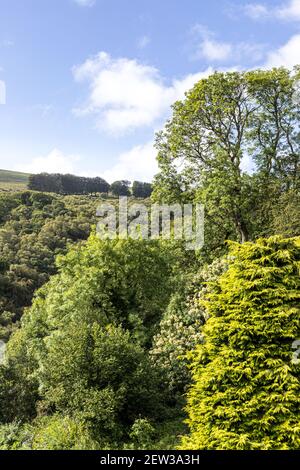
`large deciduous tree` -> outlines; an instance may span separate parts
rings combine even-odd
[[[132,194],[134,197],[141,198],[147,198],[151,196],[152,192],[152,187],[151,183],[136,181],[134,181],[132,187]]]
[[[207,239],[212,247],[222,244],[227,237],[244,242],[251,238],[259,222],[255,216],[259,203],[268,197],[268,186],[276,181],[279,193],[289,188],[299,187],[299,166],[300,144],[299,121],[300,105],[297,98],[298,68],[292,72],[281,68],[265,71],[215,73],[205,79],[200,80],[186,95],[185,100],[174,103],[172,118],[157,136],[158,159],[160,171],[155,180],[153,197],[157,200],[175,200],[179,201],[196,200],[205,204],[207,227],[209,231]]]
[[[111,184],[110,188],[113,195],[118,196],[130,196],[130,181],[124,180],[120,180],[122,181],[116,181]]]

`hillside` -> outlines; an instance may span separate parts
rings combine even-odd
[[[28,189],[0,191],[0,344],[6,353],[0,364],[0,450],[93,450],[98,452],[119,451],[122,456],[128,451],[165,451],[156,456],[173,456],[175,460],[153,460],[152,463],[189,463],[187,450],[196,451],[201,465],[201,451],[300,450],[300,276],[300,102],[291,98],[298,85],[298,72],[275,68],[245,72],[217,72],[197,83],[182,102],[174,103],[172,116],[157,137],[158,171],[152,184],[122,180],[108,184],[103,178],[60,174],[36,174],[28,177]],[[24,184],[24,176],[2,171],[6,184]],[[253,171],[244,172],[242,161],[247,155],[254,162]],[[119,200],[117,196],[128,196],[128,207]]]
[[[26,189],[28,180],[29,174],[20,172],[5,170],[0,169],[0,191],[17,190],[22,190]]]

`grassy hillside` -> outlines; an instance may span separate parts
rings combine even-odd
[[[29,174],[25,173],[18,172],[6,170],[0,170],[0,191],[21,190],[27,189],[27,185]]]

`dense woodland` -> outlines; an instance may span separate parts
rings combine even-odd
[[[65,195],[95,195],[100,194],[104,195],[110,193],[114,196],[132,196],[138,198],[146,198],[151,196],[152,191],[152,187],[151,183],[136,181],[134,181],[131,188],[131,182],[126,180],[116,181],[111,184],[107,183],[103,178],[97,177],[82,177],[69,174],[53,174],[42,173],[38,174],[33,174],[29,176],[28,189],[35,191],[55,193]]]
[[[196,84],[183,101],[174,103],[172,117],[157,136],[159,170],[152,187],[136,181],[130,191],[128,182],[117,182],[110,187],[100,178],[89,181],[69,175],[39,175],[30,179],[30,191],[0,193],[0,335],[7,345],[0,369],[0,449],[240,449],[300,449],[300,366],[293,346],[300,336],[300,101],[296,99],[300,71],[280,68],[267,71],[216,73]],[[184,240],[101,239],[95,234],[96,208],[101,197],[106,200],[108,191],[116,195],[151,196],[151,201],[158,203],[199,202],[205,206],[205,245],[200,251],[186,250]],[[252,161],[252,168],[245,169],[245,161]]]

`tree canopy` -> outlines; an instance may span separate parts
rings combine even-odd
[[[152,192],[152,187],[151,183],[142,182],[138,181],[134,181],[132,187],[132,194],[134,197],[141,198],[147,198],[151,196]]]
[[[70,195],[75,194],[87,194],[108,193],[110,186],[103,178],[97,177],[81,177],[69,174],[54,174],[43,173],[39,174],[33,174],[29,176],[28,189],[38,191],[49,192],[61,194],[66,194]]]
[[[267,240],[261,239],[255,243],[237,244],[231,245],[229,270],[219,279],[219,292],[210,293],[205,303],[210,317],[203,329],[205,343],[199,346],[190,355],[191,367],[194,383],[189,391],[187,408],[191,435],[183,440],[182,448],[203,449],[262,449],[299,449],[300,443],[300,367],[292,362],[292,343],[300,337],[300,280],[299,276],[300,262],[300,239],[283,239],[277,236]]]
[[[120,180],[122,181],[116,181],[111,184],[111,191],[113,195],[118,196],[130,196],[131,192],[130,191],[130,185],[131,185],[130,181],[124,180]]]
[[[276,185],[276,192],[269,192],[275,202],[282,192],[292,189],[299,189],[300,179],[299,164],[300,146],[298,118],[300,110],[300,101],[296,99],[299,74],[298,67],[292,72],[283,68],[268,71],[260,70],[248,72],[217,72],[205,79],[200,80],[186,95],[185,100],[176,102],[173,107],[173,115],[162,132],[158,133],[156,142],[160,171],[155,178],[153,200],[172,201],[198,201],[204,204],[206,211],[206,245],[210,251],[223,245],[226,239],[246,241],[264,229],[263,222],[258,216],[261,206],[269,196],[268,187]]]

